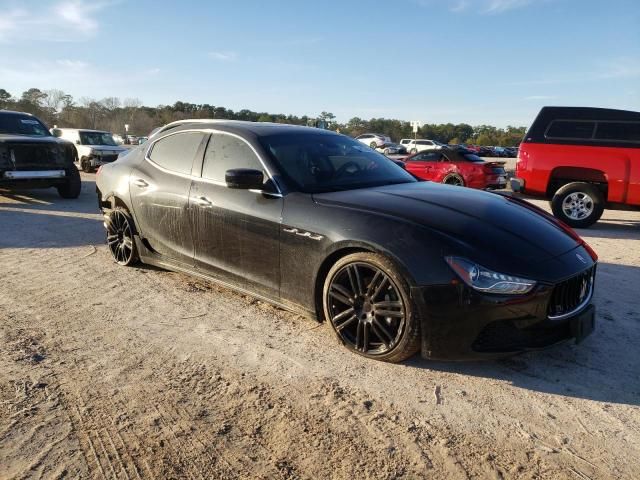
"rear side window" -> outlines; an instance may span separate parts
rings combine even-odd
[[[193,162],[202,141],[206,134],[199,132],[184,132],[170,135],[159,140],[154,144],[150,153],[149,158],[158,165],[168,170],[183,174],[190,174]]]
[[[547,138],[568,139],[592,139],[595,127],[595,122],[587,121],[555,120],[550,125],[545,135]]]
[[[640,142],[640,122],[602,122],[597,124],[596,139],[601,140],[615,141],[632,142]]]
[[[202,173],[202,177],[208,179],[221,182],[225,182],[225,174],[228,169],[245,168],[259,170],[265,172],[257,156],[248,144],[244,141],[234,136],[223,134],[212,134],[205,156]]]

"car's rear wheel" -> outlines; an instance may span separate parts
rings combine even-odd
[[[114,260],[118,264],[126,266],[134,264],[138,261],[138,254],[135,242],[134,235],[133,221],[128,211],[121,207],[117,207],[110,211],[106,220],[107,240],[107,244]]]
[[[456,174],[449,174],[443,179],[442,183],[450,185],[459,186],[465,186],[465,184],[464,180],[460,175]]]
[[[377,148],[377,144],[376,142],[372,142],[371,141],[370,146],[372,149],[376,149]]]
[[[78,198],[81,192],[82,183],[81,178],[79,172],[74,164],[67,172],[68,175],[64,184],[57,186],[58,193],[62,198],[69,199],[73,199]]]
[[[572,182],[559,189],[555,194],[551,202],[552,211],[556,217],[568,225],[574,228],[586,228],[597,222],[603,214],[605,201],[602,192],[595,186],[591,184],[583,182]]]
[[[385,148],[383,151],[384,155],[388,155],[390,154],[390,150],[389,148]]]
[[[416,353],[420,348],[419,322],[409,292],[409,287],[404,277],[390,260],[379,254],[359,252],[344,257],[337,261],[328,273],[323,290],[324,313],[339,338],[348,349],[369,358],[390,362],[403,361]]]

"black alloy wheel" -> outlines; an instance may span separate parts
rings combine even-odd
[[[401,361],[413,355],[419,348],[418,322],[414,318],[406,284],[391,262],[381,255],[366,253],[357,253],[345,257],[336,263],[329,273],[324,290],[325,317],[329,319],[335,332],[348,349],[367,357],[394,362]]]
[[[133,223],[127,211],[122,208],[118,207],[111,211],[106,221],[107,239],[107,244],[114,259],[118,264],[126,266],[130,265],[136,262],[138,258],[133,232]]]
[[[445,184],[457,186],[464,186],[464,180],[460,176],[455,174],[451,174],[444,178],[443,183]]]

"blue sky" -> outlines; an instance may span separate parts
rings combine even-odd
[[[16,95],[29,88],[60,89],[76,97],[137,97],[146,105],[168,104],[177,100],[276,113],[316,115],[324,110],[333,112],[343,122],[352,117],[385,117],[434,123],[449,122],[528,125],[544,104],[601,106],[640,110],[640,0],[335,0],[317,1],[287,0],[266,2],[257,0],[176,1],[156,0],[0,0],[0,87]]]

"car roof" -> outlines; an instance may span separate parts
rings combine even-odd
[[[54,129],[56,130],[67,131],[90,132],[99,133],[112,133],[107,131],[103,130],[85,129],[83,128],[77,129],[79,128],[64,128],[56,127]]]
[[[191,119],[171,123],[166,125],[151,136],[159,135],[169,131],[174,131],[191,129],[196,128],[209,128],[222,127],[229,132],[244,133],[249,132],[256,136],[267,136],[282,133],[311,133],[333,135],[338,135],[336,132],[305,126],[275,123],[217,119]]]
[[[6,110],[0,109],[0,113],[5,114],[10,114],[23,115],[34,116],[33,114],[26,112],[14,111],[10,110]]]

